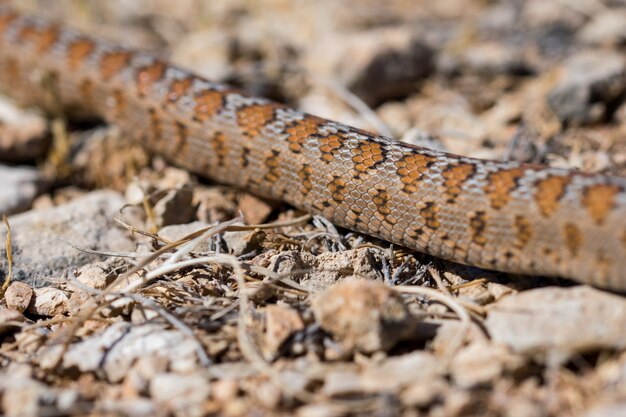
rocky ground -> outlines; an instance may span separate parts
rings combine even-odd
[[[435,416],[625,416],[626,408],[626,298],[564,280],[506,275],[455,265],[341,229],[286,206],[195,177],[147,153],[112,126],[49,117],[0,98],[0,212],[9,216],[0,229],[0,278],[5,282],[0,300],[0,414],[11,416],[64,415],[160,415]],[[14,1],[19,8],[54,17],[100,36],[153,51],[210,78],[225,81],[319,115],[415,143],[475,157],[535,162],[626,176],[626,5],[610,0],[411,1],[333,0],[302,2],[278,0],[26,1]]]

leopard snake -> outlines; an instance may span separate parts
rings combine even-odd
[[[49,80],[61,106],[69,111],[87,109],[122,128],[154,152],[199,175],[246,189],[257,195],[286,202],[302,210],[323,216],[336,224],[451,261],[506,272],[565,277],[607,289],[626,291],[626,179],[529,164],[480,160],[418,147],[304,113],[268,99],[250,96],[226,85],[209,81],[147,53],[112,44],[44,20],[23,16],[6,7],[0,7],[0,89],[25,105],[45,105],[43,82]]]

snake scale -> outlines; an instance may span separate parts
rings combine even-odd
[[[328,120],[312,116],[264,98],[254,97],[223,84],[211,82],[144,52],[125,48],[39,19],[22,16],[8,8],[0,7],[0,88],[23,104],[43,106],[46,102],[44,81],[51,85],[58,102],[66,109],[89,109],[143,142],[148,148],[190,171],[223,183],[235,185],[258,195],[287,202],[297,208],[321,215],[339,225],[448,260],[506,272],[567,277],[607,289],[626,291],[626,179],[534,165],[474,159],[417,147]]]

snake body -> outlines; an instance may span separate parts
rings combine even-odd
[[[473,159],[409,145],[302,112],[264,98],[253,97],[223,84],[211,82],[144,52],[123,47],[41,20],[22,16],[7,8],[0,8],[0,89],[25,104],[46,106],[50,89],[64,109],[89,109],[133,135],[153,151],[189,170],[222,183],[232,184],[268,198],[284,201],[298,208],[323,216],[336,224],[448,260],[507,272],[567,277],[608,289],[626,291],[626,179],[534,165]]]

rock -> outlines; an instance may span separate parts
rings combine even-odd
[[[34,161],[43,156],[49,146],[50,138],[47,133],[47,122],[41,115],[20,109],[7,99],[0,97],[0,160],[7,162],[19,162]]]
[[[212,383],[212,397],[219,402],[226,403],[235,399],[239,390],[239,385],[237,381],[233,379],[219,379]]]
[[[18,312],[23,313],[29,305],[33,296],[33,292],[32,288],[28,285],[24,283],[20,282],[13,282],[7,289],[4,296],[6,301],[7,307]]]
[[[30,313],[42,316],[50,316],[50,317],[58,315],[67,314],[69,310],[69,300],[67,295],[61,290],[51,287],[44,287],[34,289],[34,296],[27,310]]]
[[[264,242],[267,235],[264,231],[257,231],[254,230],[250,231],[246,231],[224,232],[222,236],[231,254],[238,256],[250,253],[250,252],[259,251],[263,242]]]
[[[185,224],[192,220],[195,214],[195,210],[192,204],[193,194],[191,190],[186,188],[177,188],[166,192],[164,196],[157,201],[153,208],[153,210],[157,223],[161,226],[165,226],[175,224]]]
[[[99,256],[79,251],[67,243],[75,245],[81,248],[97,250],[132,251],[136,246],[121,228],[116,227],[113,219],[125,202],[118,193],[110,191],[96,191],[68,203],[53,208],[31,211],[14,216],[10,218],[13,254],[13,280],[24,282],[34,287],[39,287],[49,284],[46,278],[51,276],[60,277],[68,266],[79,266],[99,260]],[[3,242],[0,246],[0,278],[4,278],[4,274],[7,269],[5,248]],[[0,224],[0,243],[6,240],[6,228]]]
[[[624,78],[626,71],[624,59],[621,54],[596,50],[581,52],[570,57],[564,64],[564,74],[561,79],[548,95],[548,103],[559,119],[564,123],[579,125],[595,123],[606,117],[609,110],[626,90],[626,82]]]
[[[470,45],[464,48],[455,48],[453,53],[449,52],[442,54],[439,58],[437,64],[439,71],[452,74],[457,72],[468,73],[475,73],[483,75],[515,74],[524,74],[530,71],[529,65],[523,60],[523,56],[519,50],[498,42],[484,42]]]
[[[20,312],[3,307],[0,307],[0,335],[5,332],[19,328],[19,323],[26,321],[24,317]]]
[[[423,380],[430,381],[444,376],[444,369],[441,363],[433,354],[422,351],[416,351],[411,353],[387,358],[380,363],[376,364],[365,369],[361,377],[362,385],[365,392],[394,392],[404,387],[410,386],[419,381]]]
[[[580,30],[577,34],[578,38],[583,42],[593,45],[599,45],[614,46],[623,45],[626,41],[626,12],[620,10],[613,9],[595,14],[591,20],[584,26]]]
[[[209,224],[226,221],[236,217],[238,213],[238,208],[235,200],[234,193],[230,193],[221,187],[207,187],[202,185],[194,186],[193,206],[198,208],[196,215],[199,221]]]
[[[337,36],[331,46],[327,43],[319,43],[319,47],[310,49],[306,64],[313,73],[322,75],[332,79],[336,78],[369,105],[373,107],[386,100],[406,96],[417,89],[418,83],[433,70],[434,51],[422,41],[412,28],[406,27],[384,28],[353,33],[342,38]]]
[[[129,135],[114,124],[87,130],[78,130],[70,134],[71,150],[67,158],[67,163],[72,171],[72,178],[75,182],[88,188],[105,188],[123,191],[127,186],[129,180],[151,164],[147,151],[143,149],[137,141],[129,140]]]
[[[54,401],[55,398],[54,391],[43,383],[29,377],[21,376],[13,376],[6,378],[2,378],[5,382],[0,382],[3,393],[2,398],[2,410],[9,417],[36,417],[55,410],[55,408],[50,406]]]
[[[344,408],[339,405],[324,403],[313,403],[304,405],[298,408],[296,413],[296,417],[342,417],[346,415]]]
[[[361,248],[337,252],[328,252],[315,256],[307,252],[298,251],[266,252],[254,258],[254,264],[267,268],[280,274],[289,274],[301,284],[313,291],[319,291],[327,288],[340,280],[350,276],[375,280],[382,279],[381,265],[379,252],[368,248]]]
[[[335,283],[338,279],[349,276],[353,276],[359,278],[373,280],[378,280],[382,279],[381,264],[379,258],[379,254],[374,250],[367,248],[349,250],[338,252],[326,252],[315,257],[312,265],[315,270],[307,275],[305,279],[301,280],[301,284],[315,290],[323,289]]]
[[[409,386],[400,394],[400,399],[404,406],[425,408],[439,399],[445,398],[450,388],[443,376],[430,379],[421,379],[413,383]]]
[[[168,362],[168,368],[174,372],[188,372],[197,368],[196,345],[186,336],[177,330],[170,330],[162,324],[146,323],[139,325],[133,325],[123,322],[116,322],[103,330],[71,345],[62,360],[61,367],[67,369],[75,368],[82,372],[103,372],[107,379],[112,382],[119,382],[127,375],[130,368],[139,358],[148,356],[165,358]],[[39,356],[40,365],[45,369],[49,369],[54,366],[61,346],[48,346]]]
[[[79,268],[76,274],[76,279],[82,284],[95,289],[103,289],[124,271],[125,263],[118,258],[111,258],[104,261],[85,265]]]
[[[242,212],[246,223],[256,225],[264,222],[272,212],[276,204],[272,204],[262,199],[247,193],[243,193],[240,197],[238,205],[238,209]]]
[[[211,226],[207,223],[199,221],[191,222],[191,223],[166,226],[159,230],[157,235],[171,242],[175,242],[182,239],[187,236],[200,230],[207,228]],[[195,253],[206,253],[210,251],[210,246],[208,241],[204,241],[198,245],[194,252]]]
[[[323,329],[330,333],[347,351],[357,350],[365,352],[371,352],[390,349],[399,341],[406,338],[412,334],[416,323],[398,294],[380,282],[362,279],[349,279],[332,286],[315,297],[312,306],[317,321]]]
[[[467,100],[455,93],[436,89],[426,96],[417,95],[408,100],[407,104],[415,125],[437,137],[447,151],[467,155],[476,150],[487,137],[487,125],[474,112]]]
[[[0,194],[0,213],[8,215],[26,210],[31,206],[34,200],[45,188],[45,182],[37,169],[29,167],[9,167],[4,165],[0,165],[0,188],[2,191]]]
[[[369,393],[384,393],[395,392],[423,381],[432,381],[444,376],[444,368],[434,355],[426,352],[417,351],[408,354],[387,358],[378,363],[368,365],[361,373],[356,368],[348,367],[328,371],[324,379],[323,393],[330,397],[343,397],[356,394]]]
[[[195,31],[188,35],[183,39],[176,43],[176,47],[172,51],[172,57],[173,61],[187,68],[191,69],[198,74],[203,75],[213,80],[222,80],[232,73],[232,68],[229,61],[230,56],[236,40],[229,34],[215,28],[210,30]]]
[[[570,354],[606,349],[622,349],[626,347],[626,334],[624,330],[624,317],[626,317],[626,301],[621,297],[588,287],[579,286],[571,288],[543,288],[527,291],[506,297],[491,306],[485,325],[493,341],[507,345],[516,352],[566,359]]]
[[[199,372],[188,374],[162,373],[155,376],[150,383],[150,395],[153,401],[155,401],[162,407],[174,415],[203,415],[202,408],[203,403],[209,397],[210,389],[210,385],[206,375]]]
[[[622,400],[611,404],[605,404],[594,406],[583,415],[585,417],[626,417],[626,400]]]
[[[523,357],[514,355],[504,347],[495,345],[488,343],[472,343],[459,351],[454,357],[450,369],[454,380],[457,385],[465,388],[469,388],[495,380],[499,377],[506,371],[513,371],[520,368],[524,365]]]
[[[304,323],[298,311],[286,305],[269,305],[265,310],[266,331],[265,331],[263,348],[266,357],[272,359],[280,353],[279,350],[284,342],[293,334],[304,329]]]

